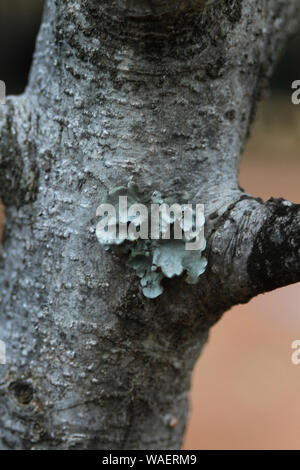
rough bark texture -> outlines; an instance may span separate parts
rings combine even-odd
[[[188,413],[187,401],[192,369],[207,338],[209,329],[231,305],[247,301],[256,294],[299,280],[299,207],[283,200],[260,201],[245,194],[238,184],[238,163],[256,106],[287,36],[299,28],[299,0],[224,0],[205,7],[210,2],[198,1],[47,0],[29,83],[23,96],[8,98],[8,105],[0,107],[0,194],[7,209],[0,276],[1,304],[0,338],[7,343],[8,365],[0,367],[0,447],[19,449],[174,449],[180,447]],[[190,202],[205,203],[208,269],[195,286],[189,286],[179,278],[167,281],[163,295],[154,300],[146,299],[141,293],[138,279],[122,260],[102,250],[95,237],[96,209],[109,188],[134,181],[145,195],[157,190],[179,202],[187,192]]]

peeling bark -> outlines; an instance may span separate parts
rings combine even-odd
[[[6,206],[5,235],[0,269],[1,307],[0,338],[7,343],[8,364],[0,368],[0,432],[2,449],[176,449],[180,446],[188,414],[188,394],[192,369],[207,338],[209,329],[232,305],[247,301],[256,294],[299,280],[299,207],[279,200],[264,203],[243,192],[238,183],[238,164],[256,107],[287,37],[299,28],[300,9],[298,0],[284,1],[223,0],[203,8],[204,1],[183,2],[167,0],[138,1],[48,0],[38,40],[29,83],[22,97],[10,99],[0,118],[0,194]],[[109,188],[134,182],[145,195],[157,190],[179,202],[187,195],[191,203],[205,203],[208,269],[196,286],[188,286],[180,277],[165,282],[165,293],[155,300],[146,299],[141,293],[138,280],[119,258],[102,251],[95,237],[96,209]]]

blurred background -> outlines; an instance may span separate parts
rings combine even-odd
[[[297,284],[256,297],[249,304],[232,308],[212,330],[209,342],[194,371],[191,395],[191,412],[184,443],[184,449],[300,449],[300,367],[291,363],[291,343],[296,339],[300,339],[300,288]],[[282,197],[300,204],[300,186],[299,182],[300,168],[300,105],[291,105],[291,83],[295,80],[300,80],[300,36],[290,41],[274,76],[269,94],[261,105],[240,167],[240,184],[248,193],[267,199],[272,196]],[[0,79],[6,82],[8,94],[20,94],[26,83],[44,0],[0,0]],[[0,207],[0,224],[3,217],[3,208]]]

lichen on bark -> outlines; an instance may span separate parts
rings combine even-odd
[[[207,339],[209,329],[232,305],[247,301],[261,290],[253,282],[257,272],[257,257],[265,257],[266,240],[272,240],[270,217],[275,230],[278,221],[280,238],[288,234],[284,223],[298,220],[299,208],[275,204],[274,208],[244,193],[238,185],[238,165],[256,105],[276,63],[278,47],[299,27],[299,1],[224,0],[200,10],[188,8],[177,14],[165,10],[172,0],[152,0],[157,14],[149,14],[146,5],[137,17],[127,15],[124,0],[47,0],[28,85],[22,97],[10,97],[0,116],[0,195],[7,208],[0,269],[1,312],[0,337],[7,345],[7,364],[0,367],[0,447],[4,449],[178,449],[181,444],[188,414],[188,395],[193,367]],[[134,272],[127,269],[118,257],[100,250],[95,234],[97,206],[111,188],[127,185],[128,180],[134,182],[146,196],[156,190],[165,198],[181,201],[185,193],[190,203],[202,202],[205,206],[208,267],[196,285],[187,285],[180,276],[163,280],[164,293],[156,299],[145,299]],[[299,266],[290,277],[290,262],[286,260],[279,285],[299,280]],[[278,287],[278,265],[267,274],[267,289]],[[286,256],[295,255],[294,236],[287,237],[291,244]]]

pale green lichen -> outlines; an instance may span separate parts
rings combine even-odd
[[[186,238],[184,233],[182,239],[162,239],[162,234],[165,231],[163,217],[160,221],[160,235],[159,239],[144,239],[132,240],[129,236],[113,239],[108,237],[104,238],[96,229],[96,234],[99,242],[104,249],[119,255],[127,255],[128,259],[127,264],[135,270],[139,278],[143,293],[148,298],[154,299],[164,292],[161,283],[163,278],[171,278],[185,274],[185,281],[190,284],[196,284],[200,275],[206,270],[207,260],[201,255],[206,245],[204,236],[199,250],[190,251],[186,249],[186,243],[192,239]],[[118,223],[120,221],[128,224],[134,221],[134,217],[123,213],[119,214],[119,196],[127,196],[127,201],[128,207],[134,204],[143,204],[150,208],[150,204],[163,204],[164,202],[159,192],[154,192],[150,198],[146,199],[138,193],[137,188],[129,184],[128,188],[124,187],[118,187],[110,191],[105,199],[104,204],[111,204],[116,209],[116,218],[111,219],[111,223]],[[174,223],[174,218],[164,222]]]

